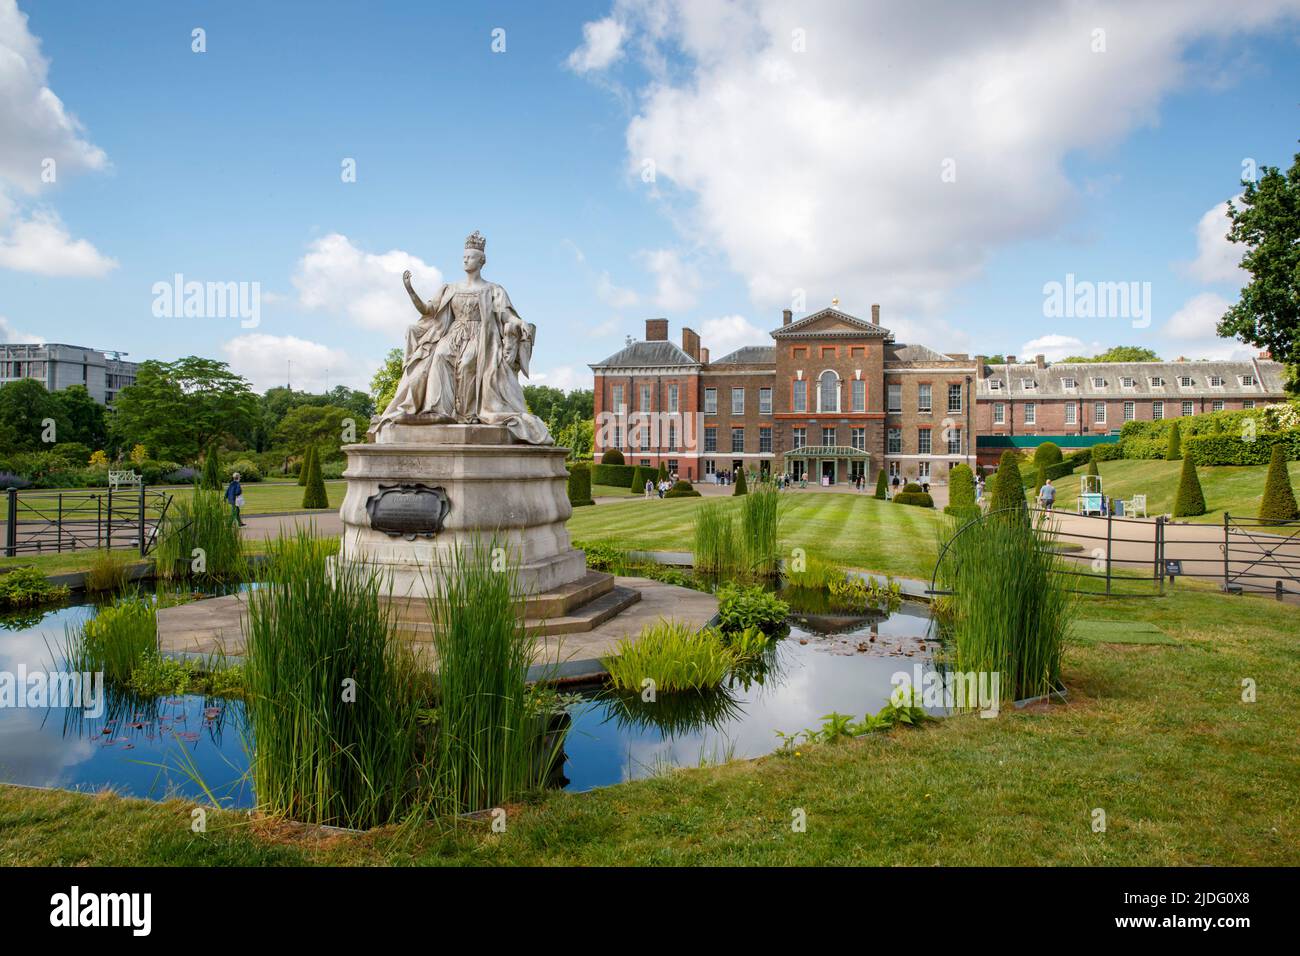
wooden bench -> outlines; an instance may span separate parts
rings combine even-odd
[[[115,489],[124,486],[137,486],[141,484],[142,476],[134,472],[134,470],[122,471],[109,470],[108,475],[109,487]]]

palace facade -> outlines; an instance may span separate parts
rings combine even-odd
[[[797,320],[786,310],[769,346],[747,346],[713,360],[694,329],[682,328],[680,346],[670,340],[667,318],[647,319],[645,336],[591,367],[594,375],[595,456],[617,447],[628,463],[665,467],[690,481],[743,468],[836,485],[863,475],[872,481],[881,468],[901,478],[942,483],[953,464],[995,464],[1005,447],[1032,447],[1048,439],[1069,448],[1112,439],[1125,420],[1145,420],[1260,404],[1283,399],[1283,366],[1264,357],[1247,362],[1198,362],[1047,364],[1040,355],[1031,363],[988,364],[982,356],[943,352],[920,344],[900,343],[880,321],[880,307],[873,304],[869,321],[830,307]]]

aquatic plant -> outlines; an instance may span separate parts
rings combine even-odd
[[[327,544],[314,538],[310,528],[302,527],[269,543],[264,587],[249,592],[244,673],[247,711],[255,742],[249,768],[260,805],[266,812],[306,822],[364,828],[399,820],[423,805],[428,789],[421,762],[423,733],[416,720],[417,711],[428,702],[428,683],[408,647],[392,634],[379,578],[355,562],[330,562]]]
[[[134,595],[100,608],[95,616],[74,627],[65,629],[64,655],[69,670],[81,672],[102,672],[107,683],[127,686],[134,670],[146,654],[157,652],[156,608],[149,599]]]
[[[220,492],[206,490],[196,487],[188,498],[176,494],[159,531],[158,544],[154,553],[156,572],[163,579],[188,578],[218,580],[246,577],[247,569],[242,540],[232,510]]]
[[[873,578],[849,577],[841,581],[831,583],[827,589],[830,604],[839,610],[858,611],[868,609],[895,610],[901,602],[902,595],[901,586],[891,577],[882,585]]]
[[[824,722],[820,728],[810,728],[792,733],[776,730],[775,734],[781,742],[779,753],[789,754],[802,743],[835,743],[877,732],[886,731],[900,725],[915,727],[933,719],[922,707],[897,705],[891,702],[886,704],[875,714],[867,713],[861,722],[854,721],[852,715],[841,714],[834,711],[820,718]]]
[[[693,556],[695,570],[702,573],[728,576],[736,572],[739,562],[739,540],[737,536],[733,512],[728,504],[720,502],[703,504],[696,509],[693,518],[694,541]]]
[[[744,496],[740,504],[740,533],[746,571],[750,574],[766,578],[776,577],[780,558],[779,546],[780,518],[782,498],[781,493],[773,484],[761,483],[753,491]]]
[[[999,673],[1002,698],[1017,699],[1042,695],[1059,685],[1061,653],[1077,606],[1059,569],[1061,559],[1052,549],[1053,536],[1048,516],[1040,514],[1035,520],[985,520],[972,524],[953,538],[939,569],[939,577],[948,596],[945,631],[952,646],[955,669],[965,672]]]
[[[645,627],[635,639],[621,639],[613,654],[601,659],[602,664],[610,674],[613,687],[622,690],[644,691],[652,687],[656,694],[718,687],[741,658],[728,644],[718,630],[711,628],[697,630],[685,623],[663,619]]]
[[[805,590],[822,591],[828,589],[831,584],[844,581],[846,575],[845,570],[833,562],[809,556],[798,563],[787,562],[783,570],[787,586]]]
[[[746,586],[730,583],[719,587],[716,593],[719,603],[718,612],[719,628],[726,634],[753,628],[764,634],[774,636],[787,630],[786,619],[790,612],[790,606],[775,594],[759,585]],[[757,491],[747,497],[756,497],[763,493]]]
[[[128,580],[128,569],[133,559],[128,553],[117,551],[101,550],[91,559],[85,582],[86,590],[93,593],[119,591],[125,588]]]
[[[23,608],[61,600],[67,597],[69,590],[66,585],[56,585],[49,581],[38,569],[28,566],[16,568],[0,575],[0,608]]]
[[[465,812],[493,807],[542,785],[550,776],[562,749],[563,735],[554,733],[551,712],[538,713],[528,686],[528,672],[534,656],[534,640],[525,630],[516,566],[508,561],[503,567],[495,558],[502,551],[497,541],[480,541],[458,549],[454,559],[439,569],[430,605],[433,650],[438,663],[436,690],[438,711],[435,791],[440,811]]]

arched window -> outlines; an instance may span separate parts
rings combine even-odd
[[[819,412],[839,412],[839,380],[835,372],[831,370],[825,370],[819,378]]]

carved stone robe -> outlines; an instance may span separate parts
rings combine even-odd
[[[403,373],[396,392],[375,428],[381,429],[390,422],[463,423],[476,418],[484,424],[505,426],[516,440],[530,444],[554,444],[544,421],[528,412],[518,374],[527,376],[536,326],[522,322],[502,286],[490,282],[473,291],[461,284],[444,284],[426,304],[425,315],[408,329]],[[477,321],[472,318],[476,299]]]

